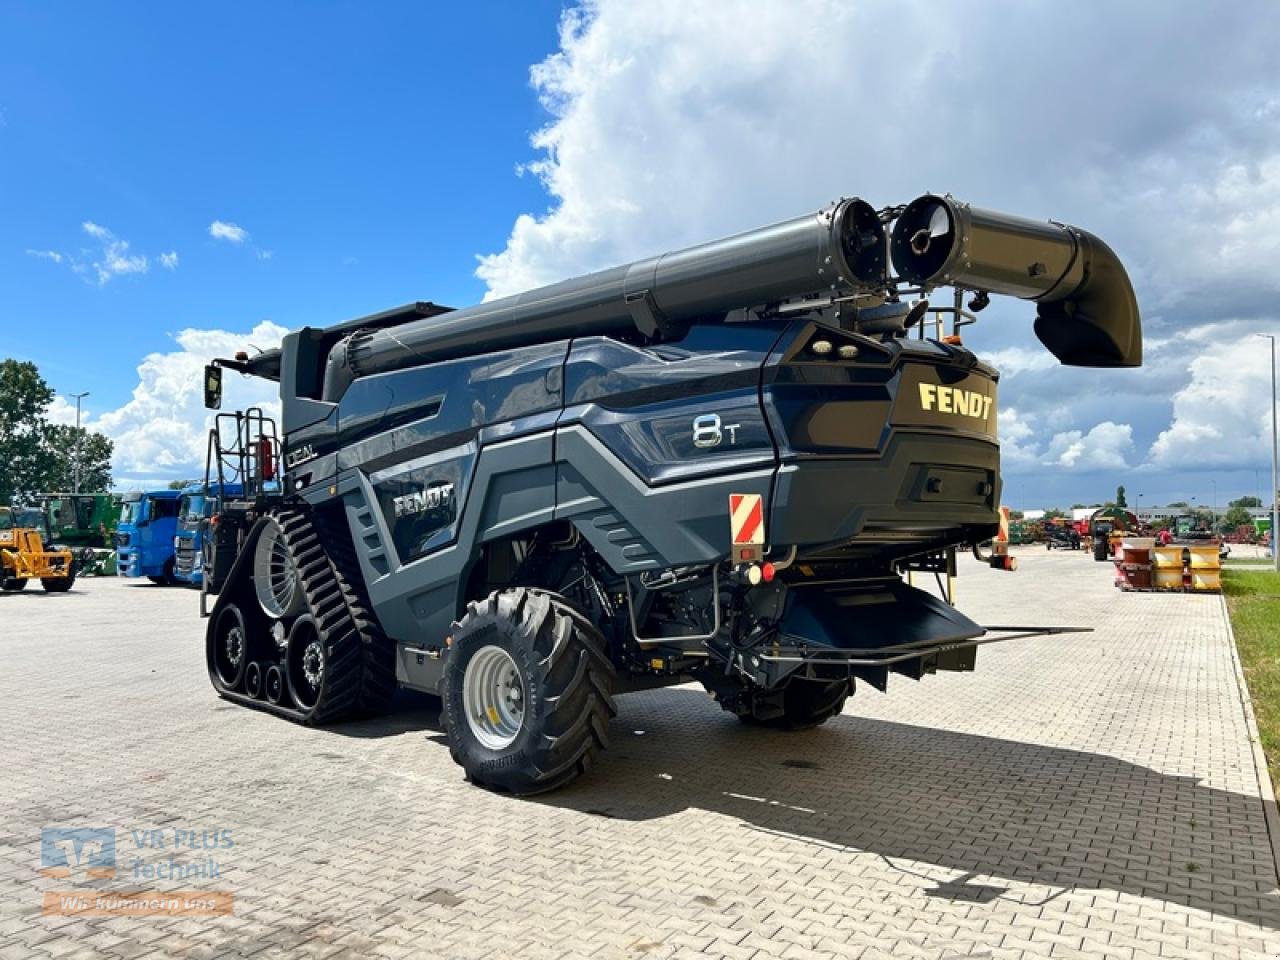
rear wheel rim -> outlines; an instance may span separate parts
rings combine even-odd
[[[468,663],[463,679],[463,704],[470,730],[483,747],[495,751],[505,749],[515,741],[523,725],[527,697],[523,679],[513,657],[500,647],[489,645],[476,652]]]

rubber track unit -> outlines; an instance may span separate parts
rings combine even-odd
[[[273,704],[215,684],[222,696],[240,704],[261,709],[303,724],[318,725],[384,709],[395,691],[394,645],[381,630],[364,599],[337,563],[330,558],[308,510],[304,508],[286,507],[273,510],[267,516],[278,524],[296,567],[308,610],[315,622],[326,653],[326,689],[320,703],[308,713],[293,706],[287,691],[284,703]],[[329,547],[342,558],[344,551],[355,561],[346,530],[335,531],[326,523]],[[242,560],[251,560],[252,553],[247,544]]]
[[[526,724],[538,717],[537,726],[523,731],[514,745],[496,753],[482,748],[471,734],[460,701],[462,678],[446,669],[443,720],[452,756],[473,783],[523,796],[556,789],[586,771],[598,753],[608,746],[608,722],[617,712],[612,693],[614,669],[605,652],[604,638],[592,622],[555,593],[529,588],[511,588],[472,602],[454,627],[450,657],[466,646],[479,648],[497,639],[499,646],[527,645],[528,658],[517,656],[527,667],[526,683],[538,690],[539,704],[526,717]]]

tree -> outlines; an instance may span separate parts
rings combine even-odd
[[[1262,500],[1255,496],[1244,496],[1237,499],[1229,501],[1228,506],[1231,508],[1261,508],[1263,504]]]
[[[43,443],[43,412],[53,398],[53,392],[42,379],[33,363],[6,359],[0,363],[0,504],[11,503],[31,489],[29,481],[39,468]]]
[[[1189,504],[1185,501],[1175,501],[1167,504],[1167,508],[1184,509],[1189,509]]]
[[[1223,517],[1223,528],[1233,531],[1238,527],[1252,524],[1252,516],[1246,506],[1234,503]],[[1255,498],[1241,498],[1244,499],[1257,499]]]
[[[109,490],[112,483],[111,468],[113,442],[104,435],[70,425],[48,424],[46,430],[49,453],[48,473],[41,488],[46,491],[71,491],[76,482],[76,459],[79,458],[79,489],[84,492],[101,492]]]
[[[1126,493],[1126,489],[1124,485],[1119,485],[1117,488],[1115,503],[1116,506],[1122,508],[1127,508]]]
[[[76,442],[78,437],[81,457],[81,488],[87,490],[105,490],[111,485],[110,466],[112,442],[104,436],[84,429],[49,423],[46,412],[55,395],[33,363],[4,358],[0,363],[0,505],[20,502],[35,493],[69,490],[73,485]]]

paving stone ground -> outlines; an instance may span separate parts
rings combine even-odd
[[[491,794],[466,785],[442,742],[435,700],[417,697],[384,721],[309,730],[219,701],[208,686],[193,593],[113,580],[82,581],[71,595],[0,595],[0,957],[694,957],[773,958],[1275,957],[1280,954],[1280,896],[1259,778],[1220,597],[1118,593],[1107,567],[1078,554],[1025,549],[1017,575],[983,571],[969,560],[958,583],[960,607],[985,624],[1087,624],[1097,632],[983,647],[975,673],[891,681],[888,696],[862,687],[843,715],[817,731],[789,734],[743,728],[694,687],[623,697],[606,758],[584,781],[533,802]],[[235,897],[231,916],[76,917],[42,913],[47,891],[223,891]],[[44,827],[115,829],[116,877],[42,877],[41,832]],[[219,876],[149,881],[144,872],[168,861],[216,864]],[[232,847],[173,850],[176,831]],[[167,847],[137,846],[154,829]]]

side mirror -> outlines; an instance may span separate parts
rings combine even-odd
[[[216,365],[211,364],[205,366],[204,379],[204,404],[207,409],[217,410],[221,408],[222,394],[222,368]]]

